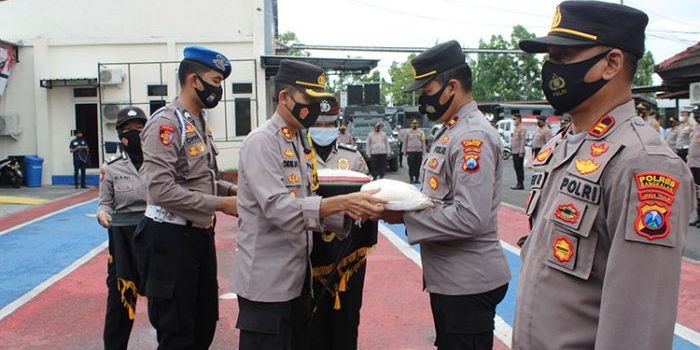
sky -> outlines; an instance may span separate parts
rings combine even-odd
[[[478,48],[479,40],[489,41],[492,35],[501,35],[509,39],[513,27],[519,24],[538,36],[547,35],[555,9],[561,0],[278,0],[278,17],[279,33],[294,32],[304,45],[318,45],[412,47],[430,47],[438,43],[454,39],[466,48]],[[623,0],[624,4],[644,11],[650,18],[646,33],[646,49],[651,52],[657,64],[700,41],[700,20],[697,14],[700,0]],[[319,51],[309,51],[313,57],[359,57],[371,59],[381,59],[377,67],[385,78],[392,61],[404,62],[408,54],[401,53]],[[654,74],[655,83],[660,83],[660,78]]]

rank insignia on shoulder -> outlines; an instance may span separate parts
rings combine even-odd
[[[610,115],[606,115],[601,117],[593,128],[589,130],[589,135],[596,137],[601,137],[605,135],[614,124],[616,119]]]
[[[553,149],[553,146],[548,146],[540,151],[536,156],[535,159],[537,163],[545,163],[549,158],[552,153]]]
[[[348,170],[349,168],[349,160],[345,158],[342,158],[338,160],[338,164],[337,165],[339,170]]]
[[[552,249],[554,257],[560,262],[566,262],[570,261],[574,254],[574,248],[571,240],[566,237],[562,235],[555,238],[554,242],[552,245]]]
[[[592,173],[596,171],[600,168],[600,164],[591,159],[583,159],[577,158],[575,162],[576,170],[582,175],[586,175]]]
[[[281,128],[281,131],[286,140],[290,141],[294,138],[293,137],[287,126],[285,126]]]
[[[459,118],[459,116],[453,116],[446,124],[447,128],[450,129],[456,124]]]
[[[605,153],[609,150],[609,147],[604,143],[602,143],[598,144],[594,143],[591,145],[590,152],[591,156],[596,157],[597,157]]]
[[[433,176],[430,176],[429,181],[429,185],[432,190],[437,190],[439,186],[437,178]]]
[[[175,128],[169,125],[160,125],[159,130],[159,134],[161,142],[164,146],[168,146],[169,145],[173,142],[175,135]]]
[[[464,161],[462,166],[462,170],[469,173],[473,173],[478,171],[479,169],[479,157],[481,157],[477,154],[466,154],[464,157]]]

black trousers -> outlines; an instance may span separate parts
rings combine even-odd
[[[694,181],[695,185],[700,185],[700,168],[692,167],[690,168]],[[700,202],[699,200],[696,206],[696,214],[698,219],[700,219]]]
[[[407,159],[409,170],[409,175],[412,181],[415,176],[416,182],[420,174],[420,169],[422,161],[422,152],[407,152]]]
[[[356,350],[358,346],[358,329],[360,322],[360,310],[362,305],[364,284],[366,268],[366,263],[363,263],[347,281],[347,291],[339,293],[340,309],[334,311],[335,297],[331,292],[322,290],[323,284],[314,278],[314,295],[318,300],[318,307],[312,318],[310,339],[311,345],[310,350]],[[338,280],[335,273],[335,277],[336,284]],[[314,298],[314,306],[317,302]]]
[[[491,350],[493,346],[493,335],[495,311],[497,304],[501,302],[505,296],[509,284],[507,284],[488,292],[471,295],[452,296],[430,293],[430,300],[436,332],[436,342],[437,350]]]
[[[238,296],[239,312],[236,327],[240,329],[239,345],[238,350],[308,350],[308,332],[307,323],[310,313],[311,307],[308,278],[304,283],[304,287],[300,296],[289,301],[283,302],[257,302]]]
[[[159,223],[145,217],[137,229],[136,238],[137,260],[143,292],[148,298],[148,308],[149,320],[157,332],[158,350],[184,349],[193,350],[207,350],[212,342],[218,318],[218,290],[216,257],[213,229],[202,229],[166,223]]]
[[[139,282],[138,281],[134,236],[136,226],[126,226],[124,227],[115,227],[108,230],[109,239],[108,249],[109,255],[106,281],[108,292],[105,322],[103,334],[104,345],[106,350],[127,350],[129,337],[132,329],[135,312]]]
[[[398,155],[398,160],[399,166],[403,166],[403,155],[400,151]],[[399,142],[399,148],[397,149],[401,150],[402,148],[403,143],[401,142]]]
[[[371,174],[375,180],[377,177],[382,178],[384,177],[387,164],[387,154],[373,154],[371,157]]]
[[[685,149],[677,149],[677,154],[682,158],[684,162],[687,162],[687,158],[689,150],[687,148]]]
[[[75,160],[73,161],[74,171],[74,184],[76,187],[79,185],[78,180],[78,175],[80,171],[80,186],[85,186],[86,184],[86,164],[88,163],[79,160]]]
[[[524,177],[524,156],[522,156],[518,154],[513,154],[513,162],[514,168],[516,175],[517,183],[518,187],[523,185]]]

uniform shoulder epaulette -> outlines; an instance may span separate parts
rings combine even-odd
[[[352,151],[357,151],[357,147],[349,144],[342,143],[338,143],[338,147],[344,149]]]

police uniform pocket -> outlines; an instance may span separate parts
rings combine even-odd
[[[548,226],[551,231],[548,242],[550,249],[547,259],[547,265],[561,271],[585,280],[589,278],[593,265],[598,238],[598,234],[592,231],[599,207],[587,202],[561,194],[557,197],[551,213],[544,213],[548,218]]]
[[[424,183],[422,192],[432,198],[439,199],[444,199],[449,194],[450,190],[445,175],[445,159],[434,155],[431,155],[425,162],[422,168],[426,182]]]
[[[151,279],[146,286],[146,295],[149,299],[148,305],[149,313],[149,320],[155,328],[164,331],[178,331],[179,327],[177,305],[176,301],[173,297],[174,289],[174,284],[164,281]]]

